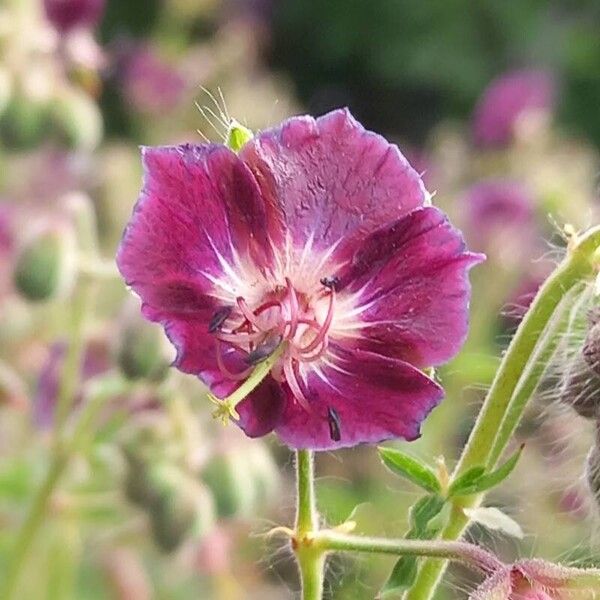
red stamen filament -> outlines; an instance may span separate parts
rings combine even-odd
[[[334,314],[335,294],[333,288],[330,293],[330,300],[327,315],[316,336],[308,345],[300,349],[300,353],[304,355],[309,354],[312,352],[322,344],[326,346],[327,335],[333,319]]]

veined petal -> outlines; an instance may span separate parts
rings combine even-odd
[[[461,233],[451,226],[444,214],[433,206],[418,210],[375,232],[365,240],[350,262],[339,273],[339,289],[358,294],[357,304],[363,326],[356,342],[361,348],[407,361],[418,367],[437,365],[446,361],[457,353],[465,339],[468,326],[468,309],[470,286],[467,275],[468,269],[484,259],[484,255],[467,252]],[[337,326],[343,329],[343,322]]]
[[[189,145],[142,149],[145,174],[143,189],[118,251],[117,264],[126,281],[138,294],[146,304],[168,311],[192,312],[208,303],[200,296],[209,292],[228,266],[234,265],[238,257],[250,260],[262,267],[269,265],[271,246],[266,237],[265,208],[255,181],[247,167],[228,148],[210,145],[197,146]]]
[[[361,443],[375,443],[394,438],[413,440],[420,436],[420,424],[443,397],[443,389],[417,369],[402,361],[359,350],[350,352],[338,347],[335,350],[335,362],[323,367],[321,371],[308,369],[305,385],[310,411],[297,402],[289,391],[280,421],[275,430],[282,440],[292,447],[325,450],[351,446]],[[339,429],[339,440],[331,435],[332,417],[337,422],[333,425]]]
[[[364,237],[378,227],[407,213],[426,202],[428,195],[419,176],[395,145],[389,143],[382,137],[366,130],[345,109],[331,112],[315,120],[311,117],[293,117],[280,126],[260,133],[243,147],[239,155],[250,167],[270,208],[269,215],[272,237],[281,243],[286,227],[295,246],[301,248],[312,238],[316,250],[323,250],[337,244],[336,258],[345,258]]]

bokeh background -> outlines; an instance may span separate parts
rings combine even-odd
[[[423,438],[409,449],[432,462],[442,455],[451,468],[465,440],[500,355],[535,290],[559,258],[565,246],[565,224],[578,229],[597,223],[600,132],[600,4],[598,0],[413,1],[399,0],[0,0],[0,578],[13,555],[19,528],[50,465],[57,426],[72,427],[98,386],[116,386],[109,400],[73,457],[44,509],[42,526],[28,555],[16,597],[29,600],[280,599],[297,597],[299,582],[286,543],[264,534],[293,519],[293,464],[290,452],[274,439],[251,441],[212,420],[200,382],[166,369],[172,353],[158,328],[142,323],[137,304],[114,274],[113,256],[140,187],[139,145],[222,139],[230,115],[254,130],[268,127],[295,113],[319,114],[345,104],[366,125],[398,143],[442,206],[463,230],[472,248],[488,253],[488,262],[473,273],[472,330],[462,355],[438,373],[449,397],[427,422]],[[583,465],[593,434],[587,423],[556,403],[566,362],[581,336],[576,327],[582,316],[575,309],[570,328],[517,437],[528,445],[516,473],[489,500],[519,521],[526,535],[518,541],[475,525],[469,535],[508,559],[534,555],[581,565],[600,562],[596,531],[597,515],[583,478]],[[353,511],[360,533],[402,536],[417,490],[385,471],[371,447],[318,456],[318,493],[325,520],[341,524]],[[327,575],[328,599],[373,599],[391,567],[390,559],[334,558]],[[476,582],[464,571],[454,568],[439,599],[465,599]],[[63,396],[76,400],[65,415]],[[65,389],[64,373],[75,375]]]

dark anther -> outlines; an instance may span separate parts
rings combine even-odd
[[[244,358],[245,362],[250,365],[256,365],[262,362],[272,355],[273,353],[281,343],[283,339],[282,335],[278,334],[269,337],[261,344],[259,345]]]
[[[336,290],[337,286],[339,283],[339,278],[336,276],[328,276],[320,279],[320,283],[326,288]]]
[[[209,333],[214,333],[220,329],[223,324],[229,317],[232,311],[232,306],[225,306],[218,309],[213,315],[209,323],[208,329]]]
[[[330,436],[332,440],[337,442],[341,440],[341,424],[339,416],[336,410],[332,407],[328,407],[328,421]]]

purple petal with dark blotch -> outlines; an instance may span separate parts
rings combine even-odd
[[[222,277],[224,269],[222,259],[232,264],[234,250],[242,256],[249,254],[258,265],[265,266],[269,263],[271,247],[266,236],[265,209],[252,174],[233,152],[224,147],[210,145],[202,146],[183,145],[174,147],[144,148],[143,153],[145,173],[144,186],[118,252],[117,263],[126,281],[147,304],[165,310],[188,312],[211,303],[202,296],[214,286],[209,277]]]
[[[361,337],[356,343],[364,349],[408,361],[418,367],[438,365],[452,358],[460,349],[467,333],[470,289],[467,273],[469,268],[483,260],[485,256],[467,252],[460,232],[450,225],[445,215],[435,207],[426,207],[415,211],[394,223],[375,232],[365,240],[348,265],[338,273],[340,280],[338,288],[355,292],[362,289],[359,304],[366,307],[358,317],[367,324],[361,331]]]
[[[336,110],[316,119],[308,116],[291,118],[278,127],[261,133],[243,147],[239,155],[250,167],[255,175],[266,202],[271,207],[270,222],[271,235],[274,240],[281,241],[286,225],[296,246],[301,248],[312,235],[316,248],[326,248],[343,238],[336,256],[342,259],[362,239],[376,228],[407,213],[423,204],[427,195],[420,178],[395,145],[389,143],[381,136],[366,130],[352,117],[348,110]]]
[[[292,447],[325,450],[352,446],[362,443],[375,443],[394,438],[413,440],[420,436],[420,424],[443,397],[443,389],[416,368],[402,361],[359,350],[350,352],[338,347],[333,350],[336,356],[335,367],[323,367],[323,373],[325,381],[313,371],[309,373],[306,387],[311,409],[310,413],[298,403],[288,390],[287,399],[279,425],[274,429],[283,441]],[[334,409],[339,425],[339,440],[335,440],[331,434],[329,409]]]

